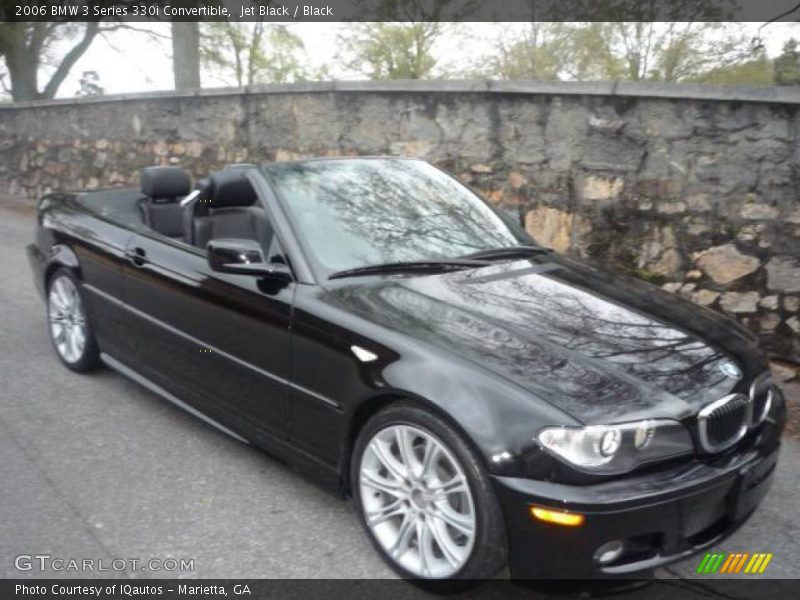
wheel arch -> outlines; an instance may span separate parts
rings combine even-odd
[[[52,247],[46,263],[43,275],[43,279],[44,289],[47,290],[50,280],[55,272],[62,268],[66,268],[72,271],[82,282],[83,278],[80,262],[77,255],[71,247],[63,243],[59,243]]]
[[[479,458],[484,467],[488,470],[490,466],[486,460],[485,454],[478,446],[473,438],[465,428],[442,407],[426,398],[405,390],[388,390],[371,395],[358,404],[349,421],[345,438],[340,469],[341,476],[341,492],[348,497],[351,493],[351,462],[356,441],[364,427],[375,415],[388,407],[402,402],[412,404],[430,411],[440,418],[457,431]]]

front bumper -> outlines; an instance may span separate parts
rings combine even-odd
[[[684,558],[719,541],[736,530],[752,513],[771,486],[778,455],[777,442],[769,448],[756,444],[746,451],[720,458],[712,463],[697,463],[663,472],[596,485],[574,486],[511,477],[494,477],[495,487],[506,517],[511,577],[517,579],[568,579],[626,577]],[[532,519],[529,515],[530,506],[540,506],[585,514],[583,526],[566,527]],[[622,540],[626,547],[619,559],[602,565],[594,558],[599,546],[615,540]]]

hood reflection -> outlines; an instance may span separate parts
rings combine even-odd
[[[354,281],[329,289],[333,296],[364,317],[470,359],[547,400],[586,422],[656,416],[683,417],[708,401],[726,394],[737,382],[723,374],[718,364],[728,357],[698,336],[670,321],[654,317],[629,305],[566,281],[565,272],[575,278],[576,270],[557,257],[554,262],[521,261],[472,271],[422,277]],[[589,270],[581,275],[588,281],[591,276]],[[531,263],[542,265],[539,269],[530,269]]]

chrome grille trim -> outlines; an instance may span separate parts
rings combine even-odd
[[[773,399],[773,385],[770,371],[766,371],[754,380],[749,389],[749,394],[751,409],[751,413],[749,423],[751,427],[757,426],[764,421],[771,407]],[[756,400],[759,392],[766,393],[766,399],[760,413],[757,414]]]
[[[705,451],[710,453],[719,452],[728,448],[742,439],[747,432],[751,416],[752,403],[749,397],[740,393],[735,393],[723,397],[703,407],[698,414],[698,435],[701,445]],[[741,423],[735,434],[726,440],[716,443],[713,442],[709,439],[708,428],[709,421],[715,411],[725,407],[735,401],[744,401],[746,406],[742,418]]]

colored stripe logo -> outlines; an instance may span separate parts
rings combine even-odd
[[[702,574],[762,574],[766,569],[773,556],[773,553],[706,553],[695,573]]]

